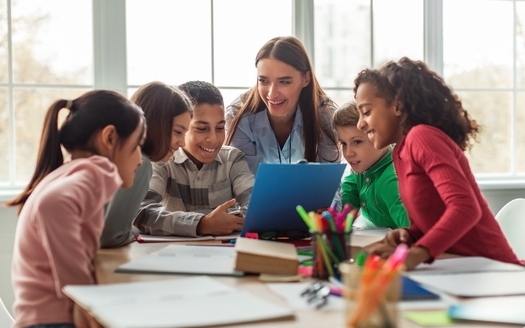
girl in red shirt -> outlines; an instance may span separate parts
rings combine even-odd
[[[405,262],[408,271],[423,262],[430,263],[439,255],[444,252],[466,256],[481,256],[509,263],[521,264],[502,232],[476,182],[464,152],[471,147],[480,127],[469,115],[458,98],[439,76],[420,61],[414,61],[405,57],[396,62],[389,62],[379,69],[364,69],[355,80],[354,92],[360,116],[358,128],[366,133],[376,149],[381,149],[391,144],[396,144],[393,154],[393,160],[399,182],[400,195],[409,216],[410,227],[389,232],[383,240],[367,247],[369,252],[388,257],[399,243],[406,243],[411,246]]]

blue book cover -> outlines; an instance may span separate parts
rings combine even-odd
[[[432,292],[419,285],[408,277],[402,276],[402,301],[425,300],[436,300],[441,299],[439,295]]]

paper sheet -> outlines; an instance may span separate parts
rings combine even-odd
[[[236,252],[234,247],[208,247],[184,245],[177,245],[171,244],[162,249],[129,262],[122,265],[117,268],[116,272],[141,273],[158,273],[191,274],[224,275],[239,276],[245,273],[234,270],[234,263]]]
[[[169,280],[101,285],[65,286],[63,292],[85,308],[106,327],[115,328],[198,327],[230,324],[280,318],[293,318],[293,311],[284,307],[275,305],[246,292],[238,290],[205,276]]]

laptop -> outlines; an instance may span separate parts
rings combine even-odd
[[[299,204],[308,212],[330,206],[339,187],[346,165],[341,163],[307,163],[281,164],[261,163],[259,165],[241,234],[243,238],[247,232],[262,233],[270,231],[277,231],[282,233],[291,232],[304,232],[305,236],[308,235],[309,229],[297,212],[296,208]]]

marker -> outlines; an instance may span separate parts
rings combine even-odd
[[[332,231],[333,232],[337,232],[337,230],[335,224],[329,211],[324,211],[323,210],[322,215],[328,222]]]
[[[310,220],[307,213],[304,208],[300,205],[298,205],[297,204],[296,209],[298,213],[301,217],[310,230],[315,230],[315,229],[312,222]]]
[[[353,223],[354,217],[354,212],[357,210],[353,209],[355,210],[351,210],[346,217],[345,226],[345,233],[351,232],[350,231],[351,227]]]
[[[362,250],[356,254],[356,258],[355,261],[357,265],[361,268],[363,267],[368,255],[368,253]]]

